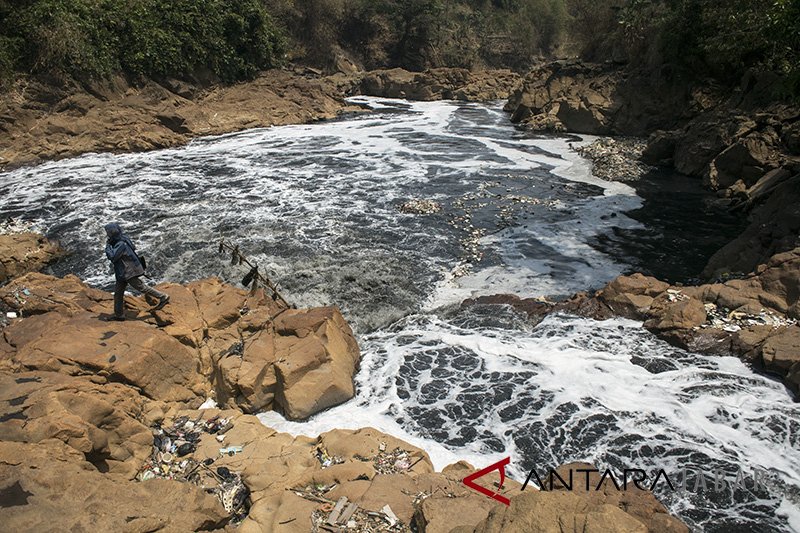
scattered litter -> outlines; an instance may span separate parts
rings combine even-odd
[[[7,235],[12,234],[27,233],[37,231],[36,227],[32,222],[18,220],[10,217],[0,223],[0,234]]]
[[[238,473],[232,472],[227,467],[210,468],[216,459],[208,458],[201,462],[190,456],[196,451],[203,433],[217,434],[215,438],[224,437],[217,432],[233,427],[230,419],[215,416],[204,422],[202,416],[194,421],[185,416],[177,418],[169,428],[157,424],[153,429],[153,449],[150,460],[143,465],[136,477],[140,482],[158,478],[171,479],[194,484],[217,496],[225,509],[231,516],[231,524],[238,524],[247,516],[250,506],[250,492]],[[232,454],[242,452],[242,446],[230,446],[219,451]]]
[[[667,297],[670,302],[675,302],[688,300],[690,298],[684,294],[679,290],[675,289],[667,289]]]
[[[733,333],[752,326],[769,326],[775,329],[781,327],[787,327],[797,324],[797,320],[790,319],[780,314],[762,308],[758,314],[750,314],[736,310],[732,311],[725,307],[719,307],[711,302],[704,305],[707,315],[707,322],[699,327],[706,328],[719,329],[724,331]]]
[[[330,456],[325,448],[320,445],[315,448],[315,452],[316,456],[323,468],[326,468],[335,464],[340,464],[344,462],[343,458],[336,456]]]
[[[16,319],[18,316],[16,312],[7,312],[6,315],[7,318],[12,319]]]
[[[573,148],[580,155],[592,161],[592,173],[603,180],[625,182],[636,181],[653,168],[639,161],[647,144],[646,140],[633,138],[599,138],[589,145]]]
[[[311,514],[312,532],[318,532],[325,531],[332,532],[351,531],[357,533],[372,533],[381,531],[398,532],[407,532],[411,530],[395,514],[389,505],[385,505],[380,512],[368,511],[359,507],[356,503],[348,501],[347,496],[342,496],[336,501],[327,498],[319,490],[307,488],[303,489],[290,489],[295,495],[321,505]],[[325,487],[326,491],[332,490],[333,486]]]
[[[392,474],[400,472],[404,472],[412,468],[418,461],[411,463],[411,457],[409,452],[398,447],[388,453],[384,447],[373,459],[373,465],[377,473],[382,474]]]
[[[391,527],[395,526],[399,521],[397,517],[393,512],[389,505],[387,503],[381,510],[385,515],[390,526]]]
[[[401,204],[398,209],[403,213],[412,214],[432,214],[441,211],[441,205],[435,201],[429,200],[413,199]]]

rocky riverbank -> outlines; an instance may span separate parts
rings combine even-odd
[[[11,220],[0,225],[0,285],[27,272],[38,271],[63,256],[65,252],[58,244],[47,239],[42,235],[32,231],[24,224]]]
[[[508,304],[537,322],[550,313],[568,313],[600,320],[616,317],[622,317],[643,322],[646,329],[670,343],[694,352],[723,356],[732,355],[740,357],[758,369],[778,376],[794,394],[800,393],[800,257],[800,247],[774,256],[750,275],[737,279],[694,286],[676,286],[639,274],[618,277],[600,290],[592,293],[580,292],[564,302],[550,302],[540,299],[523,299],[510,295],[500,295],[464,301],[463,305]]]
[[[508,100],[506,107],[514,121],[536,130],[606,135],[649,137],[641,156],[641,164],[665,166],[701,180],[734,210],[751,222],[746,231],[731,243],[719,242],[720,250],[709,262],[702,275],[708,279],[727,273],[749,274],[775,254],[789,251],[800,245],[800,107],[776,101],[770,91],[776,81],[770,75],[749,73],[734,90],[661,78],[651,73],[631,71],[620,65],[583,63],[578,61],[560,61],[542,65],[532,70]],[[590,155],[603,171],[605,161],[624,161],[634,175],[637,170],[626,155],[623,144]],[[605,177],[619,178],[621,172],[611,171]]]
[[[688,529],[669,514],[650,492],[633,487],[621,492],[593,472],[588,490],[521,491],[519,483],[507,479],[501,488],[496,471],[480,482],[512,500],[509,508],[464,486],[460,481],[475,470],[463,461],[436,473],[426,452],[371,428],[331,431],[317,437],[295,437],[272,430],[247,413],[276,408],[290,418],[304,418],[353,396],[353,377],[361,357],[352,332],[336,308],[285,309],[259,290],[251,294],[213,279],[159,286],[173,299],[166,309],[151,313],[143,300],[129,298],[126,322],[102,321],[112,313],[113,295],[89,287],[73,276],[60,278],[29,272],[0,288],[0,303],[18,316],[3,324],[0,342],[0,503],[6,527],[28,530],[245,531],[555,531],[567,524],[576,530],[683,532]],[[586,468],[590,465],[570,465],[562,468]]]
[[[298,68],[294,70],[269,70],[252,81],[233,85],[218,85],[204,88],[174,79],[133,85],[121,78],[88,87],[76,84],[52,85],[29,80],[20,80],[0,98],[0,170],[93,152],[120,152],[143,151],[180,145],[198,136],[222,134],[249,128],[302,123],[333,118],[342,113],[361,111],[360,107],[348,105],[343,98],[355,94],[428,100],[445,98],[478,101],[506,99],[520,79],[509,71],[472,72],[464,69],[436,69],[423,73],[413,73],[400,69],[366,72],[341,72],[327,76],[314,69]]]

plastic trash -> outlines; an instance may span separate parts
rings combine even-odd
[[[222,455],[227,455],[232,456],[243,451],[243,447],[241,446],[227,446],[229,447],[222,448],[218,451]]]
[[[397,524],[399,520],[392,510],[388,504],[381,509],[381,512],[385,514],[387,521],[389,522],[390,528]]]
[[[210,398],[208,398],[204,403],[200,405],[199,409],[201,410],[212,409],[217,408],[217,404],[214,399]]]
[[[7,312],[6,315],[6,317],[10,319],[14,319],[18,317],[17,313],[15,312]]]
[[[177,449],[177,454],[180,458],[195,451],[196,447],[193,443],[185,443],[180,445]]]

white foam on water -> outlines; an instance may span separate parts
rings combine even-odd
[[[784,498],[776,511],[776,515],[786,518],[788,526],[793,533],[800,533],[800,506],[785,499]]]
[[[738,359],[693,355],[669,346],[639,328],[642,324],[625,320],[596,321],[553,315],[531,332],[485,327],[460,327],[447,320],[421,314],[362,339],[363,365],[357,377],[358,393],[353,400],[301,422],[288,422],[274,412],[258,415],[266,425],[292,434],[315,435],[332,429],[371,426],[404,439],[429,451],[437,469],[462,459],[482,467],[510,455],[512,477],[523,482],[528,471],[522,465],[533,463],[541,470],[572,461],[588,461],[620,471],[624,468],[665,469],[675,480],[682,469],[709,472],[713,466],[735,471],[740,467],[748,476],[759,470],[771,476],[775,496],[785,490],[800,496],[800,406],[791,402],[783,386],[766,377],[754,374]],[[713,513],[713,520],[737,520],[737,514],[750,505],[777,505],[776,500],[747,494],[743,502],[713,500],[703,494],[684,497],[662,494],[675,510],[690,509]],[[787,513],[793,508],[786,502],[780,508]]]
[[[0,215],[33,218],[76,253],[63,263],[92,284],[109,284],[112,275],[102,252],[104,222],[120,220],[147,254],[157,279],[183,281],[218,274],[232,281],[244,274],[213,256],[220,234],[242,243],[244,250],[281,284],[292,301],[301,305],[338,304],[361,332],[384,326],[359,338],[363,354],[355,399],[300,423],[286,421],[273,412],[259,415],[266,424],[294,434],[314,435],[332,428],[376,427],[428,450],[438,468],[462,459],[480,467],[511,455],[514,477],[523,480],[531,463],[550,467],[575,459],[607,465],[667,469],[712,466],[769,472],[769,493],[732,498],[663,494],[670,507],[701,529],[717,523],[754,525],[762,521],[769,530],[796,528],[800,481],[800,410],[779,383],[753,373],[737,359],[703,357],[671,348],[630,322],[551,317],[534,330],[496,310],[455,312],[448,305],[476,295],[513,292],[523,296],[566,294],[604,284],[627,267],[588,245],[598,234],[637,225],[622,213],[641,204],[628,185],[604,182],[591,175],[590,165],[569,148],[570,139],[516,133],[498,106],[444,102],[412,103],[361,97],[351,100],[369,105],[375,113],[340,121],[252,130],[196,140],[184,147],[139,154],[92,154],[2,174]],[[527,218],[479,240],[488,259],[463,278],[451,275],[460,261],[459,233],[448,227],[445,213],[458,214],[457,202],[491,181],[499,184],[486,197],[472,201],[491,203],[507,189],[543,200]],[[441,202],[444,214],[428,216],[401,214],[398,204],[419,197]]]

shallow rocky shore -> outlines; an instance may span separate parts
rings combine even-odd
[[[52,531],[75,530],[100,531],[419,531],[423,532],[569,530],[685,532],[688,528],[669,514],[650,492],[633,487],[621,492],[592,472],[589,490],[522,491],[519,483],[507,479],[501,488],[496,471],[480,482],[511,499],[508,507],[465,487],[461,480],[475,470],[462,461],[436,473],[426,452],[374,429],[334,430],[317,437],[293,437],[268,428],[248,413],[277,408],[290,418],[304,418],[353,396],[353,377],[361,357],[352,332],[336,308],[285,309],[259,290],[251,294],[213,279],[159,286],[173,298],[167,309],[152,313],[141,299],[128,298],[126,322],[102,321],[112,312],[113,295],[89,287],[73,276],[61,278],[30,272],[0,288],[0,306],[18,316],[3,324],[0,342],[0,499],[4,524],[9,529]],[[562,468],[587,468],[591,465],[570,465]]]
[[[617,178],[618,162],[635,176],[637,165],[654,165],[674,168],[677,172],[700,179],[706,187],[727,201],[731,209],[751,221],[750,227],[731,243],[720,242],[720,250],[710,261],[702,275],[708,279],[727,273],[747,274],[774,255],[800,246],[800,107],[776,101],[771,92],[777,81],[769,74],[749,73],[733,91],[713,85],[692,84],[678,79],[663,79],[651,73],[632,71],[625,66],[574,61],[557,61],[535,67],[513,93],[505,107],[513,120],[533,130],[603,135],[649,137],[638,162],[632,160],[621,146],[605,146],[588,152],[603,177]]]
[[[756,368],[778,376],[794,394],[800,393],[800,257],[800,247],[774,256],[749,276],[696,286],[675,286],[641,274],[618,277],[600,290],[593,293],[580,292],[564,302],[551,302],[541,299],[524,299],[511,295],[500,295],[465,301],[462,305],[508,304],[537,322],[550,313],[567,313],[602,320],[614,317],[622,317],[643,322],[644,327],[666,341],[690,351],[722,356],[735,355],[752,364]]]
[[[45,84],[30,80],[20,80],[0,98],[0,170],[93,152],[127,152],[144,151],[181,145],[198,136],[215,135],[251,128],[303,123],[333,118],[343,113],[361,111],[360,107],[348,105],[343,98],[356,94],[424,100],[445,99],[483,101],[507,98],[519,80],[519,76],[509,71],[489,71],[473,72],[463,69],[440,68],[421,73],[414,73],[399,69],[365,72],[341,72],[327,76],[315,69],[299,67],[293,70],[268,70],[252,81],[231,85],[218,85],[205,88],[175,79],[132,85],[122,78],[90,86],[71,84]]]

